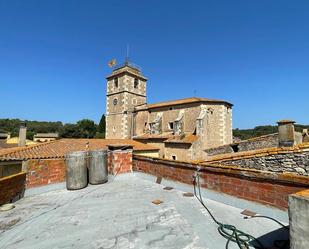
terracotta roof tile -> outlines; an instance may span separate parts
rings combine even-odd
[[[160,150],[153,146],[147,145],[133,140],[127,139],[61,139],[45,143],[22,147],[4,149],[0,150],[0,161],[15,160],[41,159],[54,158],[63,158],[67,152],[86,150],[86,144],[89,143],[89,150],[107,149],[107,145],[132,145],[134,151],[147,151]]]
[[[163,107],[179,105],[183,104],[196,103],[200,102],[213,103],[226,104],[230,106],[232,106],[232,104],[226,101],[222,100],[210,99],[206,98],[190,97],[192,98],[188,98],[182,99],[169,101],[156,103],[152,104],[147,104],[147,106],[146,107],[142,107],[139,109],[151,109]]]
[[[170,131],[170,133],[154,134],[145,134],[138,136],[137,136],[133,138],[139,140],[154,139],[168,139],[173,137],[173,135]]]
[[[183,137],[179,136],[174,136],[171,138],[163,142],[166,143],[178,143],[191,144],[197,140],[198,138],[198,136],[191,134],[187,134]]]

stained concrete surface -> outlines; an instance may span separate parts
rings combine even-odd
[[[120,175],[106,184],[91,186],[78,191],[56,190],[26,197],[16,203],[16,208],[8,212],[0,212],[0,247],[9,249],[18,248],[28,249],[92,248],[149,248],[220,249],[225,248],[226,240],[218,233],[216,225],[205,210],[194,197],[183,197],[183,192],[176,190],[163,190],[164,186],[137,177],[132,174]],[[256,219],[244,220],[240,209],[217,202],[205,199],[206,203],[220,221],[233,224],[244,231],[260,238],[265,245],[271,245],[271,240],[286,238],[287,233],[272,221],[264,219]],[[155,205],[151,202],[156,199],[162,200],[163,204]],[[229,248],[238,248],[236,244],[232,243]]]

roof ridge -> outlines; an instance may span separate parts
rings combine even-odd
[[[27,146],[18,147],[14,147],[5,149],[4,150],[2,154],[0,150],[0,157],[5,156],[9,154],[18,152],[23,151],[25,151],[29,149],[36,148],[47,145],[48,144],[54,143],[61,140],[60,138],[59,140],[55,140],[47,142],[35,144]]]
[[[203,98],[201,97],[197,97],[193,96],[195,97],[190,97],[177,99],[164,101],[153,103],[147,103],[146,107],[151,108],[155,108],[156,106],[165,105],[169,105],[167,104],[173,105],[177,105],[184,104],[192,102],[204,102],[202,101],[215,102],[225,103],[231,105],[233,105],[227,101],[219,99]],[[183,100],[186,103],[181,103]],[[179,101],[180,103],[178,103]]]

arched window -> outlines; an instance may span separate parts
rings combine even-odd
[[[139,84],[139,81],[136,77],[134,80],[134,88],[137,89]]]
[[[114,78],[114,87],[117,88],[118,88],[118,77]]]

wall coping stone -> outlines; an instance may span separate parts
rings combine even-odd
[[[248,151],[232,153],[218,155],[212,156],[207,160],[202,162],[213,163],[211,162],[224,161],[230,161],[234,160],[245,159],[254,157],[258,157],[269,156],[278,154],[295,153],[300,153],[305,151],[309,151],[309,142],[305,143],[304,143],[291,147],[277,147],[261,149]]]
[[[133,160],[149,161],[154,163],[163,164],[168,166],[186,169],[196,170],[198,169],[203,172],[214,172],[227,175],[233,175],[237,177],[255,179],[259,181],[266,181],[275,183],[277,182],[296,185],[303,186],[309,186],[309,177],[305,176],[301,176],[293,173],[287,172],[279,173],[275,172],[265,171],[255,169],[245,168],[234,166],[230,166],[215,164],[199,163],[191,162],[193,163],[164,159],[137,155],[133,155]]]

